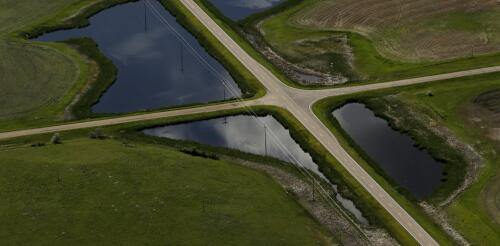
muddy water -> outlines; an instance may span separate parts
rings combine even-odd
[[[324,175],[320,172],[316,163],[312,160],[311,156],[307,153],[294,141],[289,132],[276,120],[272,116],[258,117],[259,121],[254,120],[251,116],[240,115],[242,116],[235,116],[198,121],[182,124],[164,126],[143,130],[146,135],[182,140],[188,140],[210,145],[231,148],[254,154],[271,156],[287,162],[298,163],[327,181]],[[336,197],[340,204],[354,215],[359,222],[367,225],[367,221],[356,207],[353,202],[343,197],[337,193]],[[284,153],[278,144],[282,144],[289,151]],[[335,190],[338,188],[334,185],[332,185]],[[279,138],[279,142],[274,140]]]
[[[220,12],[229,18],[233,20],[240,20],[245,18],[251,15],[272,7],[280,3],[284,2],[284,0],[207,0],[211,3],[216,7],[217,7]]]
[[[241,92],[229,74],[219,62],[210,56],[191,34],[176,22],[175,18],[156,1],[150,1],[154,7],[169,25],[185,39],[187,43],[182,43],[165,24],[161,22],[151,9],[146,7],[143,0],[136,2],[119,5],[103,11],[90,18],[90,25],[86,28],[57,31],[41,36],[36,40],[47,41],[57,41],[80,37],[91,37],[99,46],[100,51],[104,53],[118,67],[118,76],[116,81],[93,108],[95,113],[116,113],[136,111],[188,104],[210,102],[224,99],[224,93],[227,97],[240,96]],[[226,92],[222,83],[222,78],[236,89],[234,94]],[[190,52],[190,46],[208,63],[206,65]]]
[[[434,160],[428,152],[420,149],[415,146],[415,142],[408,136],[393,129],[389,126],[386,120],[375,116],[373,112],[364,105],[359,103],[350,103],[334,111],[333,114],[341,126],[360,148],[391,178],[399,185],[406,189],[418,199],[422,199],[431,195],[440,184],[443,177],[443,163]]]

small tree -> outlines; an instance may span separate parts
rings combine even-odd
[[[61,138],[59,133],[55,133],[52,137],[51,139],[51,143],[54,144],[60,144],[62,143]]]

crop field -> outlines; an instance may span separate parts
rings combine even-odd
[[[19,146],[15,148],[0,146],[0,193],[3,198],[0,204],[0,245],[156,245],[160,243],[178,245],[219,245],[223,244],[242,245],[269,244],[274,245],[331,245],[330,236],[298,203],[267,175],[233,163],[191,156],[162,146],[136,143],[124,143],[114,140],[94,140],[84,137],[67,137],[63,134],[63,144],[39,147]]]
[[[0,128],[9,129],[13,124],[21,125],[25,122],[44,121],[49,121],[63,118],[65,108],[71,101],[72,96],[76,94],[84,79],[81,75],[85,73],[87,68],[82,58],[72,49],[60,44],[40,44],[22,39],[17,37],[22,30],[39,23],[49,21],[53,18],[54,12],[69,8],[79,1],[75,0],[68,1],[64,0],[41,0],[14,1],[0,0],[0,58],[0,82],[0,102],[2,106],[0,110]],[[6,122],[14,119],[12,124]]]
[[[60,98],[72,87],[73,83],[77,79],[79,68],[70,58],[52,49],[34,45],[29,43],[13,43],[5,42],[0,44],[0,53],[2,57],[0,61],[0,80],[2,80],[0,94],[0,120],[7,119],[35,111],[39,108],[57,104]]]
[[[278,54],[297,65],[331,75],[340,75],[351,81],[376,82],[394,80],[492,66],[500,64],[500,3],[496,1],[430,1],[425,0],[413,1],[357,1],[305,0],[291,4],[280,12],[244,22],[245,28],[257,30],[265,42]]]
[[[294,22],[304,26],[333,30],[345,30],[354,31],[368,36],[375,44],[377,50],[388,57],[393,57],[409,61],[446,59],[464,57],[473,54],[485,54],[495,52],[500,52],[500,2],[493,0],[468,0],[464,1],[446,0],[442,1],[422,0],[370,0],[366,1],[358,0],[338,0],[333,1],[319,1],[306,10],[298,13],[292,18]]]

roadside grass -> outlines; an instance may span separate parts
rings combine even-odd
[[[408,234],[404,228],[388,214],[386,210],[363,188],[359,184],[338,162],[302,125],[296,118],[287,111],[278,107],[270,106],[259,106],[251,108],[259,116],[271,115],[280,122],[283,126],[289,130],[292,137],[304,150],[310,154],[322,173],[333,183],[337,184],[340,192],[345,197],[353,200],[358,208],[362,211],[364,216],[369,220],[372,226],[380,226],[384,227],[399,241],[405,245],[417,245],[416,241]],[[128,138],[132,141],[144,140],[145,136],[137,131],[147,128],[171,124],[175,124],[241,114],[249,114],[245,109],[235,109],[202,114],[168,118],[145,122],[132,123],[121,127],[121,137]],[[259,162],[272,163],[276,162],[277,160],[270,158],[245,153],[240,151],[217,147],[212,147],[188,141],[178,141],[147,137],[148,141],[152,141],[155,143],[165,143],[183,148],[196,149],[200,150],[208,155],[216,155],[221,154]]]
[[[499,149],[493,142],[486,139],[480,134],[482,130],[468,128],[461,113],[463,108],[482,92],[500,87],[499,73],[455,79],[429,84],[415,85],[407,87],[360,93],[353,95],[323,99],[316,103],[313,108],[316,114],[330,129],[337,137],[343,146],[349,153],[388,192],[432,235],[441,243],[441,239],[448,237],[441,230],[415,203],[411,197],[407,197],[405,192],[400,190],[379,171],[375,164],[370,161],[341,128],[330,112],[336,108],[348,102],[358,101],[367,102],[370,106],[370,100],[380,100],[389,95],[402,103],[406,106],[428,115],[440,125],[444,125],[465,142],[472,144],[480,153],[484,159],[485,163],[476,181],[449,206],[445,208],[451,224],[473,244],[488,245],[498,245],[500,238],[498,225],[494,221],[494,215],[488,215],[485,209],[485,202],[495,198],[483,196],[485,192],[493,187],[487,185],[495,185],[495,180],[499,177],[498,170],[498,158],[495,153]],[[434,155],[439,154],[438,158],[448,159],[461,154],[442,146],[442,141],[433,137],[424,126],[417,124],[395,124],[391,121],[392,126],[405,126],[397,129],[409,133],[420,147],[426,148]],[[448,167],[449,178],[456,181],[451,182],[449,187],[443,187],[428,201],[435,203],[443,199],[463,177],[464,166],[460,164]],[[376,114],[383,116],[382,107],[372,107]],[[409,117],[400,110],[401,118]]]
[[[180,1],[159,0],[176,18],[178,22],[193,34],[204,48],[222,64],[229,72],[233,78],[238,84],[244,94],[241,96],[244,98],[256,98],[264,96],[266,92],[264,87],[260,83],[250,72],[244,65],[240,63],[236,57],[221,43],[217,39],[210,31],[205,28],[203,24],[186,9]]]
[[[438,84],[428,88],[435,95],[430,98],[423,97],[426,89],[405,90],[397,98],[403,102],[424,112],[437,112],[438,116],[430,114],[438,123],[446,126],[461,139],[474,147],[482,157],[484,163],[481,171],[478,175],[477,181],[446,209],[450,222],[469,240],[474,244],[489,245],[500,245],[500,227],[498,223],[499,209],[498,204],[493,211],[487,209],[488,204],[495,203],[497,194],[490,192],[497,189],[500,177],[499,158],[498,154],[499,148],[498,143],[486,137],[483,129],[473,127],[469,122],[471,117],[465,113],[464,109],[470,105],[477,96],[485,92],[500,88],[500,74],[493,74],[489,76],[479,76],[462,80],[458,83]]]
[[[201,0],[195,0],[199,7],[203,9],[233,40],[239,44],[241,48],[247,52],[250,56],[273,73],[276,77],[289,86],[299,87],[301,86],[297,84],[288,79],[288,77],[284,75],[284,73],[272,64],[259,52],[253,47],[247,39],[243,37],[240,31],[239,31],[237,23],[231,21],[220,13],[214,6],[207,1]],[[172,1],[173,3],[177,3],[177,1]]]
[[[393,217],[363,188],[359,184],[315,138],[286,110],[271,106],[258,106],[251,109],[259,115],[272,115],[284,126],[289,130],[291,135],[306,152],[310,153],[313,159],[318,165],[322,173],[337,185],[343,196],[354,201],[356,205],[370,222],[372,226],[383,226],[399,241],[405,245],[419,245]],[[277,164],[282,162],[273,158],[264,157],[230,149],[204,145],[189,141],[177,141],[160,138],[147,137],[139,131],[143,129],[162,125],[182,123],[239,114],[249,114],[244,108],[238,109],[175,117],[106,127],[102,128],[102,131],[120,139],[124,139],[127,143],[142,142],[150,144],[163,144],[181,149],[195,150],[208,156],[224,155],[262,163]],[[24,137],[3,141],[2,144],[7,146],[22,143],[29,145],[41,142],[43,143],[50,139],[51,134]],[[64,143],[67,134],[79,134],[84,137],[93,129],[83,129],[61,134]]]
[[[238,245],[270,244],[277,245],[330,245],[333,239],[297,202],[269,177],[259,172],[224,161],[195,157],[161,146],[142,143],[123,143],[116,139],[96,140],[65,134],[63,144],[32,147],[0,148],[0,170],[2,174],[0,192],[5,199],[0,202],[2,223],[0,232],[2,244],[28,245],[39,244],[62,245],[75,244],[92,244],[97,245],[120,244],[128,245],[165,243],[179,245],[229,244]]]
[[[327,59],[332,56],[338,57],[345,55],[342,50],[333,46],[332,50],[322,51],[331,55],[313,56],[316,45],[304,46],[303,42],[309,40],[314,43],[318,40],[344,35],[348,39],[347,44],[352,47],[353,63],[353,69],[357,76],[352,76],[346,67],[349,67],[347,59],[338,60],[336,71],[355,79],[351,82],[361,82],[368,83],[379,82],[424,76],[498,65],[500,64],[499,53],[488,55],[475,56],[437,61],[407,62],[382,56],[374,45],[372,40],[360,34],[343,30],[335,31],[322,30],[300,27],[291,19],[300,12],[308,10],[317,0],[307,0],[296,4],[291,4],[289,8],[269,16],[261,16],[253,19],[245,24],[246,28],[254,28],[257,23],[261,21],[260,25],[261,33],[265,42],[271,46],[278,53],[289,60],[298,63],[329,63],[329,61],[313,61],[317,59]]]
[[[28,53],[25,49],[26,54],[24,58],[11,53],[12,61],[6,65],[2,65],[1,70],[12,70],[2,92],[18,100],[10,100],[16,107],[5,107],[5,110],[13,111],[17,107],[31,109],[22,111],[15,111],[4,117],[0,116],[0,131],[5,131],[51,125],[59,123],[69,114],[65,111],[66,107],[71,107],[71,119],[81,119],[101,117],[113,115],[92,114],[91,107],[114,81],[116,76],[116,68],[106,57],[99,52],[92,40],[84,39],[75,39],[68,41],[53,43],[26,41],[22,38],[34,37],[49,31],[81,27],[88,24],[88,17],[102,10],[130,0],[107,0],[102,2],[83,1],[64,5],[62,1],[58,4],[54,3],[46,8],[48,12],[36,19],[29,18],[19,19],[17,25],[12,24],[7,28],[12,31],[4,37],[17,46],[22,45],[44,50],[46,56],[39,59],[30,59],[30,56],[36,56],[35,52]],[[163,5],[199,40],[209,53],[218,59],[230,73],[242,90],[244,98],[257,98],[265,95],[265,90],[251,73],[221,44],[178,2],[168,1],[162,1]],[[40,88],[41,83],[33,85],[40,77],[53,84],[46,84],[58,90],[53,90],[49,87]],[[36,11],[23,4],[11,4],[12,8],[16,7],[20,11]],[[54,60],[52,63],[40,62],[51,57],[64,57],[63,61]],[[27,89],[34,89],[32,91],[13,86],[9,83],[19,83],[19,81],[25,84]],[[18,68],[18,64],[39,62],[26,69]],[[72,75],[71,79],[67,78],[54,79],[59,73]],[[35,72],[31,68],[37,66],[48,69]],[[39,92],[42,96],[34,99],[29,95]],[[7,9],[8,15],[13,15],[17,10]],[[76,84],[69,90],[61,90],[71,85]],[[72,102],[75,97],[79,98],[77,102]],[[47,99],[43,95],[52,96]],[[183,105],[183,107],[194,105]],[[10,49],[0,49],[1,51]]]

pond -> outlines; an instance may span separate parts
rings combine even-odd
[[[317,165],[308,153],[303,150],[300,146],[291,136],[288,130],[284,127],[272,116],[258,117],[254,118],[251,116],[240,115],[211,119],[180,124],[163,126],[147,129],[143,131],[146,135],[181,140],[188,140],[215,146],[237,149],[241,151],[259,155],[266,155],[288,162],[295,163],[299,163],[304,167],[330,183],[319,170]],[[358,221],[363,224],[368,223],[361,213],[355,206],[353,202],[343,197],[337,193],[336,198],[341,205],[353,214]],[[336,185],[332,185],[334,190],[337,191]],[[283,149],[287,150],[285,153]]]
[[[285,1],[286,0],[208,0],[211,4],[215,6],[219,11],[227,17],[233,20],[237,21],[245,18],[251,15],[272,7]]]
[[[215,59],[209,55],[206,51],[190,33],[177,23],[174,17],[157,1],[149,1],[152,5],[147,5],[145,0],[119,5],[103,11],[90,18],[90,25],[84,28],[58,31],[46,34],[38,38],[39,41],[58,41],[81,37],[91,37],[98,45],[101,52],[111,59],[118,69],[117,80],[102,96],[97,104],[93,106],[93,113],[119,113],[154,109],[188,104],[201,103],[222,100],[226,97],[239,97],[241,92],[237,85],[222,65]],[[223,86],[222,79],[235,89],[233,94]],[[186,41],[182,43],[172,30],[176,31]]]
[[[414,141],[410,137],[391,128],[386,120],[378,117],[369,109],[364,104],[356,103],[349,103],[334,111],[333,114],[343,129],[366,154],[391,178],[399,185],[407,190],[417,199],[422,199],[431,195],[442,182],[444,164],[435,160],[427,151],[417,148]]]

